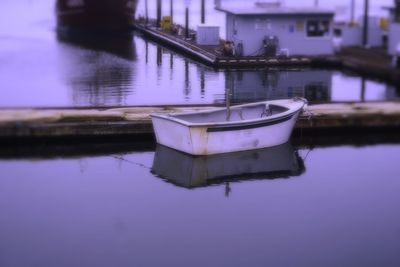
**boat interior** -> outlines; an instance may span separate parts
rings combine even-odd
[[[188,114],[174,115],[175,118],[194,123],[207,123],[230,122],[241,121],[258,119],[274,115],[285,112],[290,109],[278,105],[258,104],[256,105],[231,107],[226,109],[218,110],[207,112]]]

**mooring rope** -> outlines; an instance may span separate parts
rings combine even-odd
[[[151,168],[141,163],[136,162],[125,159],[123,156],[117,156],[111,155],[111,157],[112,157],[119,160],[129,163],[133,165],[135,165],[146,169],[151,170]]]

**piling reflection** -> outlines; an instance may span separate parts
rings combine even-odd
[[[232,70],[223,70],[217,71],[194,61],[139,35],[112,36],[108,37],[86,35],[70,32],[66,33],[58,32],[58,39],[62,45],[59,51],[63,57],[60,66],[63,70],[69,88],[72,92],[72,103],[77,106],[158,105],[203,104],[225,103],[229,101],[233,104],[275,99],[290,98],[298,96],[307,98],[310,103],[320,103],[342,101],[381,101],[395,98],[399,95],[383,85],[364,80],[357,76],[348,76],[334,70],[330,70],[306,68],[279,68]]]
[[[152,173],[176,185],[188,188],[202,187],[214,184],[256,179],[265,179],[286,178],[301,175],[305,170],[303,159],[299,156],[298,151],[294,149],[290,143],[285,144],[269,148],[247,151],[206,156],[199,156],[195,157],[160,145],[157,146],[152,168]]]
[[[135,43],[132,34],[116,35],[107,35],[91,33],[71,32],[66,33],[58,32],[57,37],[59,42],[69,46],[59,50],[61,51],[64,73],[72,91],[72,99],[74,104],[80,106],[86,105],[95,106],[117,106],[125,104],[125,98],[133,92],[131,87],[133,70],[131,62],[137,59]]]
[[[136,52],[136,48],[134,40],[132,33],[110,34],[102,34],[93,32],[81,31],[57,31],[57,39],[59,42],[66,43],[86,49],[101,52],[99,51],[110,53],[119,57],[129,60],[135,60],[137,57]]]

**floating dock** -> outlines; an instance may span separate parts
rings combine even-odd
[[[220,45],[197,45],[195,41],[191,39],[187,40],[184,36],[174,35],[153,26],[146,26],[140,23],[136,23],[134,27],[145,36],[153,39],[158,42],[174,49],[203,63],[215,68],[229,69],[236,68],[275,67],[279,66],[283,67],[288,66],[306,66],[328,68],[346,69],[374,79],[379,79],[392,84],[400,85],[400,69],[392,66],[392,58],[382,49],[367,49],[356,47],[341,48],[335,55],[325,56],[301,56],[279,57],[253,56],[242,57],[228,56],[224,56],[222,52],[222,39]]]
[[[197,111],[213,108],[203,106],[201,107],[133,107],[102,109],[32,109],[0,110],[0,140],[14,140],[28,138],[71,138],[98,137],[105,138],[126,136],[134,138],[143,135],[153,136],[153,130],[150,117],[150,113],[161,113]],[[343,134],[354,129],[362,129],[364,134],[371,130],[384,131],[388,128],[393,128],[396,133],[400,132],[400,103],[392,102],[372,103],[343,103],[310,105],[307,112],[302,114],[297,122],[295,129],[304,131],[329,130],[339,130]]]
[[[151,38],[160,43],[177,50],[209,66],[216,68],[240,68],[285,66],[303,66],[316,65],[333,66],[338,67],[341,63],[337,57],[331,56],[321,56],[309,57],[303,56],[281,57],[249,56],[244,57],[224,56],[222,52],[222,40],[220,45],[199,45],[192,39],[185,39],[184,36],[174,35],[153,26],[144,26],[143,24],[137,23],[134,28],[145,36]]]
[[[357,47],[348,47],[346,48],[342,48],[340,52],[337,55],[341,61],[341,65],[346,69],[351,70],[360,74],[364,76],[369,77],[376,78],[400,86],[400,68],[395,68],[392,64],[392,58],[388,55],[384,49],[378,48],[373,48],[369,49]]]

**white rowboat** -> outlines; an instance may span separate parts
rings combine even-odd
[[[227,108],[216,108],[208,111],[174,114],[151,114],[152,121],[157,142],[162,145],[193,155],[206,155],[249,150],[270,147],[286,143],[289,139],[295,123],[307,100],[300,98],[293,99],[274,100],[234,106]]]

